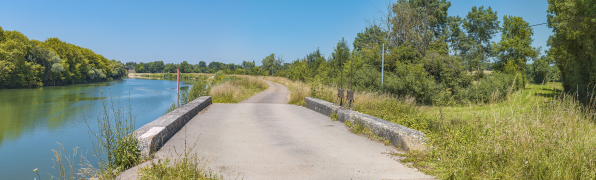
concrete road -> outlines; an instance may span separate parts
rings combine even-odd
[[[197,143],[192,152],[208,161],[207,167],[223,175],[225,179],[433,179],[433,177],[423,174],[415,169],[409,168],[392,158],[389,153],[396,149],[351,133],[341,122],[333,121],[328,117],[306,108],[298,106],[285,104],[288,100],[288,91],[286,87],[276,83],[270,83],[269,89],[238,104],[213,104],[201,112],[191,120],[156,153],[157,158],[176,157],[174,150],[180,153],[185,146],[185,139],[188,146]]]
[[[242,103],[260,103],[279,104],[287,104],[289,100],[289,91],[286,87],[282,85],[277,83],[267,82],[269,86],[270,87],[266,90],[253,96],[248,99],[241,102]]]

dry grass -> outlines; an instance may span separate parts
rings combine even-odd
[[[267,83],[263,80],[257,78],[251,77],[247,77],[245,78],[239,78],[235,80],[226,81],[213,86],[209,94],[212,98],[214,103],[237,103],[242,101],[262,91],[267,89],[269,87]]]

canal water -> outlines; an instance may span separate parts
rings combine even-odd
[[[176,102],[176,81],[164,80],[136,79],[124,79],[115,81],[52,87],[44,87],[32,89],[0,89],[0,180],[7,179],[33,179],[39,177],[33,171],[36,167],[42,179],[49,179],[51,174],[55,176],[60,175],[53,167],[54,154],[51,149],[58,149],[58,143],[62,144],[67,153],[73,154],[73,148],[78,147],[78,153],[74,164],[78,166],[79,155],[86,154],[87,158],[92,159],[91,151],[92,147],[88,129],[97,130],[97,119],[104,107],[102,102],[106,99],[109,103],[111,97],[115,103],[119,102],[125,107],[132,106],[132,111],[136,121],[136,129],[160,117],[172,103]],[[181,82],[181,89],[189,88],[189,84]]]

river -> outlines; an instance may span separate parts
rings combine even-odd
[[[58,143],[63,144],[67,153],[73,153],[73,148],[78,147],[77,164],[80,154],[87,152],[87,158],[92,158],[91,153],[92,146],[89,135],[89,129],[85,120],[93,130],[97,130],[97,118],[103,108],[103,101],[113,98],[114,102],[120,101],[122,105],[126,106],[130,103],[133,113],[136,117],[136,129],[160,117],[171,104],[176,101],[176,81],[164,80],[136,79],[124,79],[107,82],[101,82],[66,86],[46,87],[31,89],[0,89],[0,180],[7,179],[31,179],[39,177],[32,171],[37,167],[42,179],[49,179],[51,174],[55,176],[59,174],[53,167],[53,161],[54,157],[52,149],[58,149]],[[188,84],[181,82],[180,89],[189,88]]]

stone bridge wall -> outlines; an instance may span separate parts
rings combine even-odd
[[[141,155],[146,157],[160,149],[165,143],[189,121],[202,110],[212,104],[212,100],[210,96],[204,96],[196,99],[170,112],[147,124],[135,131],[135,135],[139,141],[138,149],[141,150]]]
[[[383,138],[389,139],[393,145],[407,151],[412,150],[426,150],[427,146],[427,140],[424,133],[379,118],[347,109],[341,107],[332,103],[320,99],[309,97],[304,98],[304,99],[308,108],[325,115],[329,116],[332,114],[337,114],[338,120],[342,122],[349,121],[362,125],[370,129],[375,134]]]

